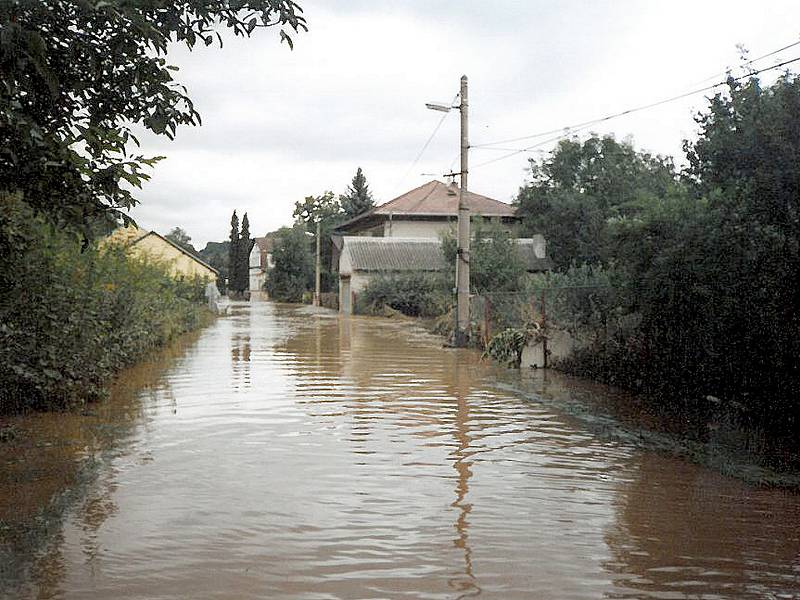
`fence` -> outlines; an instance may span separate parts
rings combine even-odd
[[[533,288],[524,292],[504,293],[489,293],[473,296],[471,304],[471,316],[473,333],[478,336],[478,341],[483,347],[487,346],[492,337],[506,329],[523,329],[535,326],[545,332],[544,350],[545,362],[548,354],[548,341],[557,355],[567,354],[576,346],[605,339],[617,331],[630,326],[634,318],[624,309],[620,290],[611,286],[562,286],[558,287]]]

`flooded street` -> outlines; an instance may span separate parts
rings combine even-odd
[[[400,598],[800,598],[800,494],[752,487],[700,467],[600,437],[550,403],[509,391],[505,374],[470,350],[442,350],[440,340],[403,321],[363,318],[342,319],[306,308],[257,303],[235,305],[233,313],[153,362],[127,371],[108,402],[87,408],[83,414],[34,415],[13,421],[18,437],[0,444],[1,596],[11,598],[130,599],[137,598],[280,598],[304,600]],[[542,398],[566,393],[575,380],[539,373]]]

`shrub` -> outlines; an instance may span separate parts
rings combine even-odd
[[[449,304],[445,283],[441,277],[433,274],[413,272],[411,273],[385,273],[374,276],[358,296],[356,312],[364,314],[380,314],[383,308],[387,306],[409,316],[431,317],[441,315],[447,311]]]
[[[302,302],[304,293],[314,287],[314,265],[310,242],[302,226],[296,226],[292,228],[283,228],[276,234],[273,252],[274,265],[268,273],[265,288],[273,299],[285,302]]]
[[[200,279],[174,280],[163,266],[125,256],[121,249],[90,247],[82,251],[77,238],[38,222],[28,222],[19,227],[26,235],[16,237],[15,251],[2,254],[0,279],[0,412],[8,413],[26,409],[60,408],[103,397],[108,379],[116,372],[177,335],[200,326],[207,314],[202,305],[204,281]]]

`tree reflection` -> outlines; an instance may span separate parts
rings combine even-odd
[[[800,516],[796,495],[778,490],[757,488],[683,461],[649,453],[637,454],[630,468],[631,480],[623,485],[617,510],[617,521],[604,537],[615,559],[605,567],[615,575],[615,584],[626,592],[617,597],[633,598],[679,594],[688,597],[721,597],[754,598],[777,597],[800,589],[798,569],[800,542],[796,534]]]

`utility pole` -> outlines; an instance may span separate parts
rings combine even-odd
[[[468,78],[464,74],[460,81],[460,86],[461,146],[460,189],[457,227],[458,231],[456,277],[457,300],[456,313],[456,327],[454,339],[454,345],[458,347],[466,346],[469,340],[470,324],[470,212],[466,197],[468,186]]]
[[[320,306],[320,288],[321,266],[321,240],[320,238],[321,224],[320,220],[317,220],[316,227],[316,248],[315,283],[315,289],[313,301],[313,306]]]

